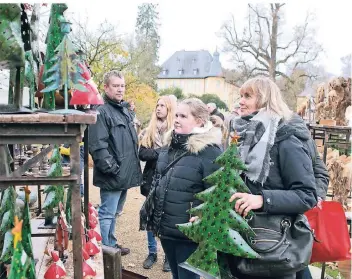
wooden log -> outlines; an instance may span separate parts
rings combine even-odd
[[[103,255],[104,269],[104,276],[105,278],[114,279],[122,279],[122,269],[121,254],[121,250],[116,248],[103,245],[102,246]]]

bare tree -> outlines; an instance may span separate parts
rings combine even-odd
[[[236,64],[238,70],[243,73],[243,78],[248,78],[259,75],[265,75],[275,80],[279,75],[289,80],[291,75],[286,72],[292,73],[304,65],[309,64],[316,60],[319,54],[322,50],[322,47],[314,41],[314,31],[309,25],[312,15],[308,12],[303,24],[295,26],[293,30],[283,30],[284,22],[283,3],[270,3],[272,4],[258,5],[248,4],[248,14],[246,27],[244,27],[242,34],[239,34],[234,17],[223,25],[220,35],[225,40],[225,51],[231,53]],[[305,71],[304,76],[309,77],[313,77]]]

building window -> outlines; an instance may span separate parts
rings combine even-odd
[[[194,69],[193,70],[193,74],[196,75],[198,74],[198,68]]]
[[[216,87],[219,88],[220,86],[220,81],[217,81],[216,83]]]
[[[163,69],[163,75],[167,75],[168,71],[167,69]]]
[[[178,71],[179,75],[182,75],[184,71],[183,69],[179,69]]]

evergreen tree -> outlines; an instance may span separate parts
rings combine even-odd
[[[246,185],[239,176],[239,170],[246,170],[245,166],[238,156],[237,143],[237,135],[233,140],[228,149],[214,161],[223,167],[218,170],[204,179],[208,183],[214,185],[206,190],[195,195],[197,199],[204,201],[201,205],[191,209],[189,213],[200,217],[193,223],[189,223],[178,225],[179,230],[185,234],[190,239],[199,244],[197,249],[187,260],[183,266],[201,275],[209,274],[216,278],[224,278],[223,273],[225,274],[218,257],[218,251],[236,256],[247,258],[259,258],[259,256],[247,243],[243,237],[254,237],[255,233],[248,224],[249,223],[233,210],[236,200],[231,203],[229,201],[232,195],[237,192],[250,192]],[[251,211],[249,216],[254,215]]]
[[[134,70],[136,75],[142,83],[145,83],[152,87],[156,90],[156,85],[155,80],[161,69],[157,65],[158,59],[158,55],[160,43],[159,28],[159,14],[157,10],[158,5],[150,3],[142,3],[138,8],[138,12],[136,24],[136,35],[137,49],[140,54],[138,58],[139,60],[138,66]]]

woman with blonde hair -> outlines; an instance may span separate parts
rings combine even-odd
[[[156,171],[158,182],[155,189],[154,208],[152,219],[152,227],[154,234],[160,237],[161,243],[166,256],[169,262],[172,274],[174,279],[199,279],[199,276],[178,265],[185,261],[197,249],[197,244],[193,242],[189,239],[177,229],[176,224],[186,223],[189,218],[189,214],[188,210],[202,203],[193,196],[211,186],[205,183],[203,179],[220,167],[212,162],[221,154],[221,132],[219,128],[214,128],[212,124],[209,120],[209,114],[206,105],[200,100],[196,98],[182,100],[178,105],[175,118],[174,128],[165,135],[165,145],[160,151],[156,167]]]
[[[141,194],[147,197],[149,193],[155,170],[156,164],[160,150],[164,143],[163,139],[164,133],[172,128],[173,126],[175,111],[175,103],[173,99],[168,96],[161,96],[158,100],[149,124],[145,130],[140,134],[140,142],[139,157],[141,161],[145,161],[146,163],[143,173],[143,182],[141,186]],[[143,264],[144,269],[150,269],[157,260],[157,243],[152,232],[148,231],[147,233],[149,254]],[[163,271],[170,271],[169,265],[166,257],[164,260]]]
[[[257,212],[249,222],[256,232],[256,238],[251,241],[252,247],[259,252],[263,251],[261,259],[251,261],[241,258],[228,256],[232,274],[239,279],[246,278],[250,279],[265,278],[296,278],[296,273],[306,267],[309,263],[313,241],[308,222],[303,213],[317,204],[317,193],[315,177],[310,149],[311,141],[310,134],[304,124],[296,122],[296,117],[284,101],[279,88],[273,81],[265,77],[256,77],[245,82],[240,89],[240,117],[233,120],[233,127],[239,137],[239,153],[247,168],[241,175],[251,193],[234,193],[229,202],[235,201],[235,210],[245,217],[251,209]],[[278,242],[284,235],[290,235],[290,248],[285,248],[288,242]],[[272,234],[267,234],[268,229],[275,232]],[[279,235],[274,235],[276,230]],[[276,269],[270,269],[273,265]],[[291,252],[287,255],[286,250]],[[266,239],[265,243],[260,241]]]

